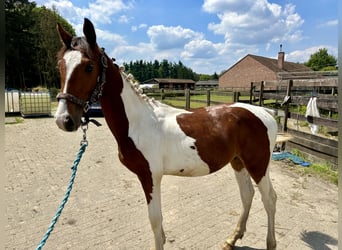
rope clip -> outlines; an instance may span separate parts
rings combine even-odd
[[[83,132],[83,138],[80,143],[81,147],[83,145],[88,146],[88,142],[87,140],[86,133],[88,129],[88,123],[82,123],[81,128]]]

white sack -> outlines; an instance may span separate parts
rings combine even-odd
[[[319,111],[317,107],[317,97],[311,97],[307,105],[305,117],[311,116],[314,117],[320,117]],[[309,123],[309,126],[311,130],[312,134],[316,134],[318,131],[318,125],[312,124],[314,123]]]

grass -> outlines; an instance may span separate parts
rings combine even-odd
[[[15,119],[12,120],[11,118],[11,121],[7,121],[7,123],[5,120],[5,124],[9,125],[12,124],[19,124],[24,122],[24,119],[21,117],[12,117]]]
[[[205,107],[206,105],[207,97],[204,93],[204,95],[191,95],[190,100],[190,108],[194,108]],[[211,94],[210,101],[213,102],[225,103],[229,103],[233,102],[233,96],[229,95],[225,96],[221,95],[215,95]],[[163,100],[163,104],[164,103],[168,105],[180,108],[185,108],[185,96],[183,100],[177,99],[167,98]]]
[[[308,167],[299,167],[295,169],[299,170],[302,173],[306,175],[310,175],[317,176],[336,185],[338,185],[338,172],[334,170],[333,169],[331,165],[327,162],[314,162]],[[309,161],[306,156],[301,152],[299,150],[293,149],[292,152],[293,154],[298,156],[302,158],[306,161]]]
[[[211,94],[210,99],[210,101],[214,102],[218,102],[225,103],[233,102],[233,96],[231,95],[224,96],[222,95],[217,95]],[[207,96],[205,95],[192,95],[189,99],[195,103],[197,101],[202,101],[206,102],[207,100]],[[204,104],[205,106],[205,103]]]
[[[327,163],[313,163],[309,168],[305,168],[304,171],[305,172],[308,174],[309,172],[309,174],[313,172],[314,173],[326,180],[336,185],[338,185],[338,172],[331,169],[331,166]]]

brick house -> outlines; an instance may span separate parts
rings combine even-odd
[[[278,52],[278,59],[274,59],[255,55],[248,54],[227,70],[220,75],[219,80],[219,88],[249,88],[251,82],[269,81],[273,81],[278,80],[278,73],[285,72],[294,72],[313,71],[307,67],[303,64],[290,62],[285,61],[285,52]]]

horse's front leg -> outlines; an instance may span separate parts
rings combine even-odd
[[[150,223],[154,234],[155,244],[155,250],[163,250],[163,246],[165,243],[165,236],[162,224],[161,198],[161,176],[156,177],[155,175],[152,179],[152,193],[150,193],[151,189],[141,178],[140,180],[142,183],[147,200],[148,207],[148,211]]]

